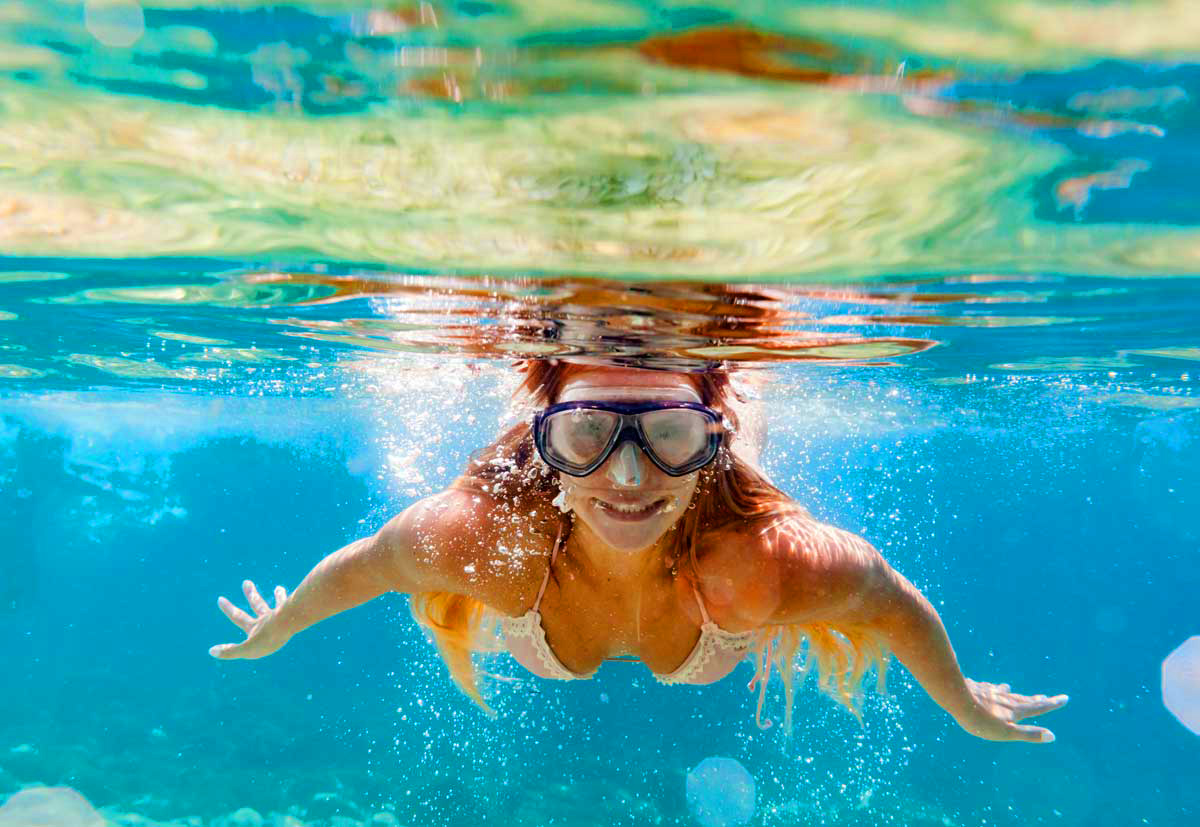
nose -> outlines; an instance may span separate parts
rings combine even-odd
[[[630,488],[639,487],[643,481],[643,461],[639,447],[632,441],[625,441],[618,449],[615,455],[608,464],[605,474],[607,478],[617,486]]]

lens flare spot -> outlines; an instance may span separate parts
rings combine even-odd
[[[1162,662],[1162,694],[1164,705],[1181,723],[1195,734],[1200,735],[1200,635],[1191,637],[1176,649]]]
[[[756,801],[756,789],[754,779],[740,762],[731,758],[713,756],[705,759],[689,772],[686,781],[686,796],[690,813],[701,827],[734,827],[748,823],[753,815]]]

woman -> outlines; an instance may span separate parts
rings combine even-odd
[[[762,476],[739,440],[735,398],[726,371],[689,373],[544,361],[525,363],[523,389],[538,410],[532,422],[515,425],[483,452],[448,490],[412,505],[374,534],[325,557],[291,595],[277,587],[272,609],[248,580],[243,585],[253,615],[220,598],[220,609],[248,635],[245,642],[212,647],[215,658],[262,658],[320,620],[391,591],[410,593],[416,617],[430,628],[456,682],[482,706],[470,653],[482,647],[490,620],[498,619],[509,651],[531,672],[552,679],[587,679],[607,658],[638,658],[663,683],[710,683],[726,676],[745,656],[756,656],[760,711],[770,673],[778,667],[791,709],[793,658],[804,641],[820,673],[822,687],[854,712],[865,669],[894,652],[930,695],[967,731],[989,740],[1053,741],[1049,730],[1018,721],[1063,707],[1068,697],[1021,696],[1007,687],[964,679],[939,617],[928,601],[863,539],[817,521]]]

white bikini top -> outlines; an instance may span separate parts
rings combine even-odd
[[[692,651],[678,668],[667,674],[653,673],[656,680],[664,684],[709,684],[726,677],[747,654],[753,645],[756,630],[733,633],[720,628],[709,616],[701,596],[693,584],[693,591],[703,620],[697,641]],[[540,604],[562,541],[561,525],[547,570],[532,608],[520,617],[502,617],[501,626],[507,647],[515,659],[531,672],[543,678],[562,680],[590,679],[595,673],[576,674],[565,667],[550,648],[545,633],[540,612]]]

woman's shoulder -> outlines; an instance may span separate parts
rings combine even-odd
[[[696,572],[701,592],[712,615],[719,624],[728,628],[755,626],[773,613],[782,600],[798,587],[809,588],[820,582],[831,550],[865,542],[853,534],[821,522],[801,507],[797,506],[730,523],[701,535],[696,546]]]
[[[807,536],[818,530],[822,524],[815,520],[808,511],[798,504],[781,503],[778,507],[761,514],[729,521],[719,526],[701,532],[697,540],[697,558],[712,565],[732,562],[745,563],[756,557],[774,553],[777,549],[777,539],[780,535]]]
[[[520,605],[531,584],[541,577],[556,538],[559,522],[557,510],[536,502],[524,502],[494,495],[484,491],[453,486],[408,507],[403,516],[408,525],[414,562],[427,572],[429,582],[441,583],[446,590],[469,595],[503,612],[511,613]]]
[[[764,613],[760,607],[773,604],[778,591],[778,567],[773,558],[769,535],[790,521],[808,518],[806,512],[797,508],[794,514],[786,506],[761,515],[730,521],[700,533],[695,545],[694,572],[698,589],[708,611],[719,626],[731,631],[740,631],[757,626],[756,618]]]

